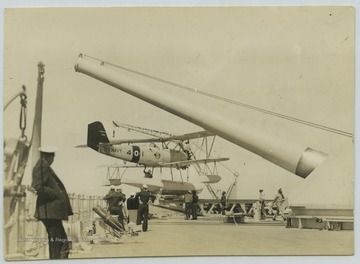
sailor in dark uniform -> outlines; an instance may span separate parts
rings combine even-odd
[[[142,187],[141,191],[136,194],[135,199],[138,199],[139,201],[138,211],[137,220],[137,225],[140,225],[142,220],[148,218],[149,208],[149,204],[150,200],[154,201],[155,197],[155,196],[151,194],[148,190],[148,186],[145,184],[143,184]]]
[[[49,248],[49,255],[50,259],[64,259],[68,258],[69,252],[69,245],[66,233],[62,224],[62,220],[68,220],[68,216],[73,215],[73,214],[68,195],[64,185],[54,171],[50,167],[54,160],[56,148],[52,147],[43,147],[39,149],[41,157],[33,169],[32,180],[32,187],[36,190],[37,196],[35,218],[41,220],[45,227],[48,234]]]
[[[199,198],[196,192],[196,190],[193,190],[192,193],[192,220],[197,220],[197,214],[198,206],[198,202]]]
[[[118,216],[118,220],[124,230],[125,225],[124,220],[124,216],[122,208],[123,204],[124,203],[126,199],[125,195],[120,192],[115,191],[115,186],[111,186],[109,192],[104,198],[106,201],[108,205],[108,210],[111,215],[116,215]]]

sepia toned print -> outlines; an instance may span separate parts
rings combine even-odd
[[[5,260],[84,259],[166,256],[285,256],[354,255],[354,126],[355,64],[354,8],[343,6],[264,7],[129,7],[95,8],[7,8],[4,15],[4,172],[3,176],[4,256]]]

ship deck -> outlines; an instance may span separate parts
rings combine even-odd
[[[286,228],[284,221],[273,221],[269,219],[258,222],[247,221],[241,224],[225,223],[217,216],[209,217],[200,217],[196,220],[184,220],[182,214],[159,208],[152,207],[149,211],[158,213],[159,218],[149,220],[149,230],[145,232],[139,232],[139,235],[134,237],[124,236],[120,239],[116,239],[110,235],[104,240],[105,233],[101,230],[85,241],[74,245],[70,258],[76,259],[101,258],[156,257],[191,256],[295,256],[303,255],[314,256],[326,255],[330,256],[339,255],[352,255],[354,251],[354,232],[345,230],[339,231],[330,231],[310,229]]]

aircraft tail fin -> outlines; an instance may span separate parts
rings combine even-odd
[[[106,131],[102,123],[98,121],[91,123],[88,125],[88,129],[87,146],[95,150],[96,151],[98,151],[98,147],[100,143],[108,143],[110,142],[107,136]]]

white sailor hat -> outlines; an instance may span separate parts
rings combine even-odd
[[[137,193],[134,192],[130,193],[130,196],[135,196],[136,194]]]
[[[147,189],[149,187],[145,184],[143,184],[142,187],[143,189]]]
[[[57,150],[57,148],[52,146],[42,146],[44,147],[40,147],[39,150],[40,152],[45,153],[55,153]]]

